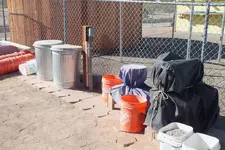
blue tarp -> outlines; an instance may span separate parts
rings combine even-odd
[[[119,85],[112,87],[111,92],[112,97],[117,104],[120,104],[121,96],[126,95],[131,95],[131,94],[145,97],[148,101],[150,98],[150,88],[149,86],[145,84],[145,82],[147,78],[148,70],[146,66],[140,65],[131,64],[129,65],[124,65],[120,70],[119,76],[122,80],[124,82],[120,85]]]

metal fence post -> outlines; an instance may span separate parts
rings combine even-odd
[[[175,23],[176,15],[177,14],[173,13],[172,24],[172,38],[174,38],[175,27]]]
[[[119,46],[120,52],[120,59],[122,62],[123,50],[123,4],[120,0],[120,48]]]
[[[175,6],[175,12],[173,13],[172,24],[172,38],[174,38],[175,29],[176,25],[175,25],[177,14],[177,5],[173,5]],[[176,0],[175,1],[176,3]]]
[[[206,7],[205,22],[204,29],[203,40],[202,44],[201,57],[201,61],[204,61],[204,53],[206,42],[207,44],[208,29],[209,16],[210,10],[210,5],[211,1],[209,0]]]
[[[152,13],[151,16],[151,22],[153,28],[154,24],[153,26],[154,22],[154,14],[155,8],[154,10],[154,5],[153,4],[153,9],[152,10],[154,11],[150,12]]]
[[[188,37],[187,50],[186,59],[190,59],[191,44],[192,34],[192,28],[193,22],[194,8],[194,3],[193,5],[194,1],[195,0],[192,0],[192,5],[190,13],[190,19],[189,30]]]
[[[219,47],[218,58],[218,62],[220,62],[221,56],[223,45],[223,40],[224,32],[225,18],[225,8],[224,6],[223,18],[222,22],[221,31],[220,42]]]
[[[87,34],[88,38],[87,45],[87,50],[88,64],[87,63],[88,67],[88,86],[90,91],[93,91],[94,87],[93,89],[93,83],[92,68],[92,59],[93,43],[93,38],[96,32],[95,29],[90,27],[87,32],[88,32]]]
[[[64,24],[64,44],[67,43],[67,0],[63,0],[63,10]]]
[[[5,5],[4,0],[2,0],[2,8],[3,20],[4,30],[4,34],[5,42],[7,40],[7,36],[6,27],[5,14]]]

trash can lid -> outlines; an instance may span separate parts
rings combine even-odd
[[[63,44],[59,45],[55,45],[51,47],[51,50],[54,51],[81,51],[82,50],[82,46],[74,45],[66,44]]]
[[[33,46],[36,47],[51,47],[52,45],[56,45],[64,43],[60,40],[41,40],[39,41],[34,42]]]

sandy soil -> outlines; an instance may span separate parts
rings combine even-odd
[[[33,86],[22,81],[20,77],[14,74],[10,74],[5,76],[0,76],[0,150],[60,150],[64,149],[69,150],[87,149],[100,150],[112,150],[117,149],[138,150],[142,149],[145,150],[149,149],[156,150],[158,149],[147,140],[149,139],[141,134],[128,134],[123,132],[119,132],[117,125],[118,125],[118,111],[110,111],[108,116],[102,117],[97,117],[90,112],[95,110],[83,110],[79,107],[79,103],[71,104],[56,97],[52,94],[39,90]],[[225,116],[220,116],[213,128],[207,134],[217,137],[220,141],[222,148],[221,150],[225,150]],[[83,104],[90,100],[95,100],[92,98],[83,101]],[[110,118],[116,114],[116,122],[115,117]],[[126,146],[121,146],[122,145],[128,145]]]
[[[107,126],[103,123],[99,124],[97,118],[86,112],[78,110],[75,106],[67,103],[47,93],[39,91],[35,89],[18,79],[18,77],[8,78],[0,77],[0,149],[3,150],[51,150],[64,149],[68,150],[73,149],[117,149],[115,143],[115,136]]]

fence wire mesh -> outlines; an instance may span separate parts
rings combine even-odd
[[[149,69],[149,77],[147,81],[148,84],[152,85],[150,72],[152,67],[152,62],[156,57],[165,52],[173,52],[187,59],[187,54],[189,53],[189,58],[198,58],[204,60],[205,72],[204,82],[218,88],[220,95],[220,99],[221,113],[224,114],[224,108],[225,104],[223,100],[225,96],[224,85],[224,73],[222,68],[224,67],[224,43],[222,40],[222,48],[220,62],[218,60],[219,48],[221,37],[224,36],[224,31],[222,31],[224,10],[224,6],[209,6],[210,10],[207,15],[207,3],[203,6],[193,5],[193,14],[191,14],[191,5],[182,4],[176,5],[171,5],[152,3],[110,2],[88,1],[92,6],[96,6],[99,14],[95,14],[95,17],[91,18],[90,25],[97,30],[97,34],[95,38],[94,44],[96,44],[94,48],[93,67],[93,74],[100,76],[107,73],[118,74],[120,67],[125,64],[132,63],[146,65]],[[190,47],[189,52],[187,52],[188,46],[188,40]],[[193,22],[189,22],[191,18]],[[103,47],[102,43],[106,44]],[[188,35],[192,32],[191,36]]]
[[[52,39],[57,39],[64,40],[70,44],[82,45],[82,25],[88,25],[97,30],[93,40],[92,65],[95,85],[101,85],[101,76],[104,74],[118,74],[120,67],[125,64],[133,63],[146,65],[149,69],[149,75],[147,83],[152,85],[150,73],[152,66],[152,61],[161,54],[167,52],[173,52],[185,58],[196,58],[204,60],[205,72],[204,82],[218,88],[220,95],[221,113],[225,115],[225,88],[225,74],[224,70],[225,62],[225,43],[223,39],[224,35],[223,27],[224,25],[224,3],[202,3],[180,2],[162,2],[158,1],[128,0],[119,1],[119,0],[110,1],[98,0],[35,0],[31,3],[30,0],[22,0],[24,5],[24,12],[14,9],[10,9],[10,20],[20,22],[13,17],[24,17],[26,22],[24,23],[25,39],[21,40],[20,36],[11,36],[14,41],[31,46],[35,40]],[[18,28],[14,27],[12,33],[20,32]]]
[[[9,39],[9,30],[8,17],[8,13],[7,0],[1,0],[0,3],[0,40],[5,40]]]

